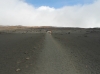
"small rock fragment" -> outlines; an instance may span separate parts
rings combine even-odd
[[[70,32],[67,33],[70,34]]]
[[[30,66],[26,65],[26,69],[27,68]]]
[[[21,63],[21,61],[17,61],[17,64]]]
[[[29,60],[31,58],[27,57],[26,60]]]
[[[87,35],[83,36],[86,37],[87,37]]]
[[[28,54],[28,52],[24,52],[24,54]]]
[[[16,69],[16,72],[20,71],[22,69],[17,68],[19,69]]]
[[[29,64],[32,66],[34,64]]]

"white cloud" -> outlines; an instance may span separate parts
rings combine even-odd
[[[57,9],[48,7],[49,6],[42,6],[38,8],[36,8],[33,6],[27,3],[23,0],[0,0],[0,24],[3,25],[17,25],[34,26],[61,26],[66,27],[64,26],[69,27],[100,27],[100,0],[95,0],[94,3],[90,4],[81,5],[67,6]]]

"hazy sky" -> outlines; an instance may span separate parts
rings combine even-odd
[[[53,26],[70,27],[100,27],[100,0],[0,0],[0,25],[16,25],[33,26]]]

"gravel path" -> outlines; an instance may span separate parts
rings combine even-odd
[[[41,53],[40,52],[40,56],[37,63],[37,69],[34,71],[36,71],[35,74],[80,74],[78,70],[76,70],[74,65],[70,58],[68,57],[70,56],[69,53],[66,53],[63,48],[62,48],[60,44],[59,44],[53,39],[52,35],[51,35],[47,33],[46,36],[45,42],[45,46]]]
[[[35,33],[33,34],[1,34],[0,37],[0,74],[100,74],[100,55],[99,48],[100,48],[99,44],[100,42],[98,41],[99,37],[94,38],[93,36],[85,37],[80,36],[72,34],[71,35],[57,34],[52,35],[48,33],[44,34],[40,33]]]

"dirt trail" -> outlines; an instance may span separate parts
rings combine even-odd
[[[55,33],[55,35],[47,33],[46,32],[46,36],[43,32],[43,34],[39,34],[37,33],[35,34],[1,34],[0,39],[0,65],[1,69],[0,70],[0,74],[100,74],[100,70],[99,49],[98,47],[98,53],[96,50],[95,52],[93,51],[95,47],[93,45],[92,43],[88,43],[87,47],[86,45],[87,39],[83,38],[85,40],[81,40],[81,38],[77,40],[77,39],[78,38],[73,35],[56,35]],[[99,43],[95,44],[96,45],[98,44]],[[93,46],[93,47],[89,47],[92,46]],[[91,38],[90,40],[92,40]],[[95,55],[96,54],[98,55]]]
[[[36,71],[35,74],[80,74],[78,70],[75,69],[74,65],[69,57],[69,54],[66,53],[60,45],[61,44],[59,44],[53,39],[52,35],[51,35],[47,33],[46,36],[45,42],[45,46],[41,53],[39,59],[38,57],[37,68],[35,71]]]

